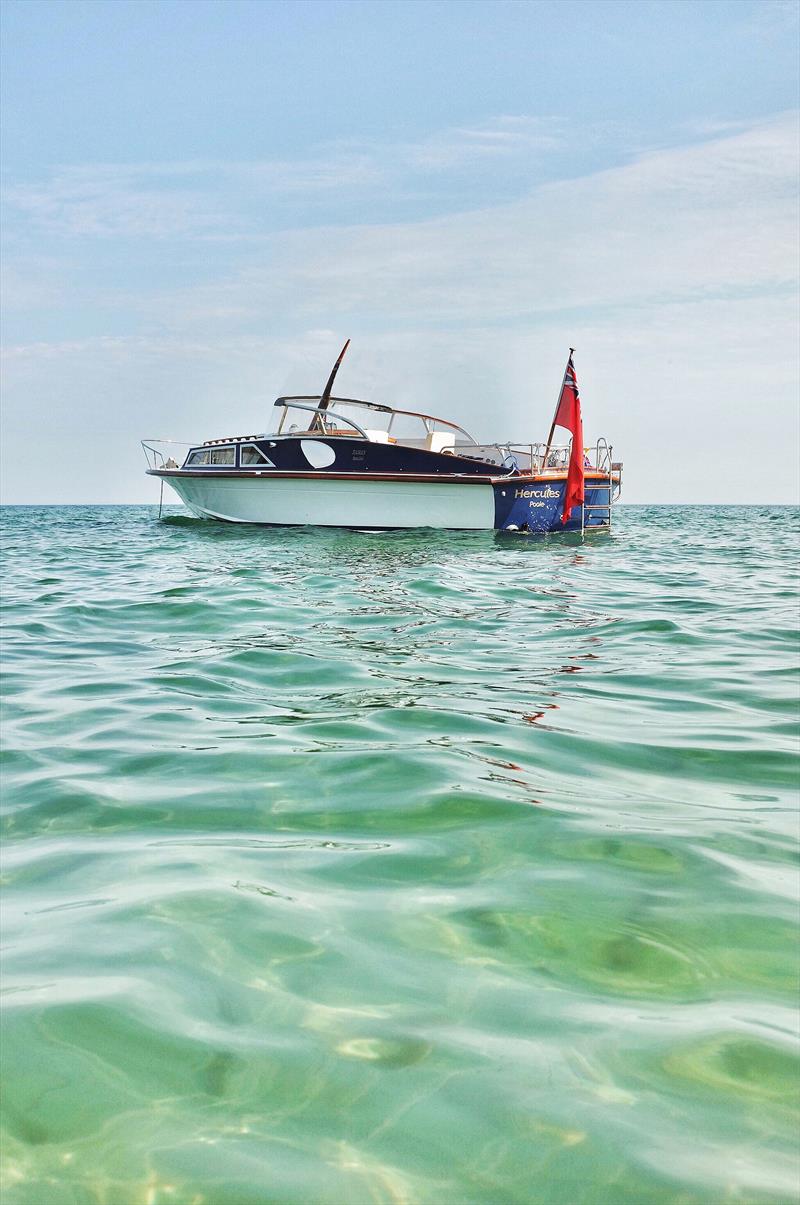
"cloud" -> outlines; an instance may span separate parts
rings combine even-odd
[[[574,311],[630,308],[791,288],[796,278],[796,121],[790,116],[705,143],[650,153],[625,166],[538,187],[522,200],[425,221],[290,231],[269,239],[262,258],[251,256],[246,266],[208,287],[170,295],[165,308],[183,325],[202,323],[205,309],[216,319],[220,306],[303,324],[368,318],[370,324],[448,327],[471,323],[526,323],[559,312],[568,323]]]
[[[587,438],[608,437],[625,465],[625,499],[632,502],[661,501],[790,502],[797,496],[795,310],[780,299],[700,299],[689,308],[680,301],[649,308],[629,318],[613,311],[575,316],[567,327],[559,314],[546,315],[528,328],[474,324],[466,330],[379,330],[308,328],[289,335],[218,335],[212,340],[182,334],[70,340],[18,348],[6,364],[3,493],[6,501],[147,501],[156,497],[143,473],[139,441],[142,436],[197,440],[234,431],[269,430],[274,396],[320,389],[346,332],[356,336],[338,378],[343,393],[453,417],[479,438],[540,439],[547,433],[569,343],[575,343]],[[26,450],[38,449],[33,463]]]
[[[422,220],[263,232],[238,255],[233,245],[208,272],[211,282],[178,289],[156,273],[138,289],[126,280],[118,313],[128,334],[110,336],[99,311],[87,337],[27,339],[10,352],[6,389],[6,497],[29,501],[42,496],[38,479],[59,480],[59,466],[80,457],[82,441],[106,439],[100,462],[117,468],[92,477],[91,489],[64,476],[60,487],[71,500],[147,497],[136,456],[140,435],[203,437],[233,427],[264,429],[272,396],[319,387],[345,335],[355,338],[339,379],[347,392],[450,415],[484,436],[540,437],[549,417],[568,345],[575,344],[589,430],[613,438],[626,462],[626,493],[629,500],[790,500],[796,491],[797,264],[796,117],[785,115],[704,142],[649,152],[624,165],[530,188],[520,199]],[[23,451],[43,426],[57,433],[57,446],[40,451],[33,473]],[[753,472],[754,457],[768,441],[769,472]],[[488,161],[494,140],[487,135],[475,140]],[[514,133],[514,123],[505,119],[493,125],[494,134]],[[91,312],[91,293],[81,303]]]
[[[408,166],[436,170],[449,170],[473,164],[477,161],[555,150],[564,144],[565,136],[563,124],[554,118],[536,118],[521,116],[503,116],[492,122],[469,128],[457,128],[437,135],[416,144],[402,144],[393,150],[393,158]]]
[[[67,295],[66,277],[67,268],[59,258],[29,255],[24,263],[5,263],[0,278],[0,312],[5,313],[12,311],[37,313],[64,303]]]
[[[197,236],[225,228],[221,213],[215,213],[207,195],[189,190],[171,192],[138,184],[134,172],[124,170],[74,168],[62,170],[44,185],[8,187],[3,195],[7,223],[22,218],[29,230],[39,229],[58,235],[111,238],[118,236],[162,239],[190,234]]]
[[[182,162],[64,166],[43,183],[8,186],[3,194],[8,220],[22,223],[29,229],[82,238],[246,238],[258,231],[257,203],[276,198],[330,201],[331,194],[355,193],[362,199],[440,187],[442,176],[482,170],[487,162],[509,161],[555,150],[563,139],[556,119],[503,116],[475,127],[446,130],[416,142],[336,141],[305,157],[244,162],[197,160]]]

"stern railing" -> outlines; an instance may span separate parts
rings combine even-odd
[[[549,450],[545,443],[523,443],[512,441],[501,441],[495,444],[480,445],[485,448],[496,448],[501,463],[509,458],[516,461],[516,466],[520,472],[565,472],[568,468],[572,443],[560,446],[550,445]],[[600,438],[594,446],[584,446],[584,455],[591,463],[587,466],[604,473],[611,472],[611,450],[605,439]]]

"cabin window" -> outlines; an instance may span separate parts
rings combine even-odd
[[[235,463],[235,449],[231,447],[211,449],[210,456],[210,464],[214,465],[233,466]]]
[[[209,462],[209,450],[197,450],[192,452],[191,452],[186,461],[187,466],[202,465],[207,465]]]
[[[264,454],[257,446],[250,444],[240,446],[240,464],[241,466],[269,463],[268,459]]]

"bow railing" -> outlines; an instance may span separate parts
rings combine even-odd
[[[186,442],[167,439],[151,439],[140,441],[149,469],[178,468],[185,458],[185,454],[177,451],[177,456],[172,454],[172,449],[190,448],[196,445]]]

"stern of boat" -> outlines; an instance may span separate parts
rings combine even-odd
[[[585,449],[586,464],[584,481],[584,503],[573,508],[566,522],[562,524],[562,517],[567,478],[568,449],[558,450],[539,472],[495,481],[495,526],[498,530],[512,532],[598,531],[611,529],[614,505],[621,493],[622,463],[613,461],[613,450],[602,438],[594,447]]]

